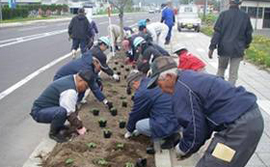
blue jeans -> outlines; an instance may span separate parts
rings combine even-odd
[[[136,131],[137,129],[139,133],[145,135],[149,137],[151,137],[151,132],[150,123],[150,119],[148,118],[144,119],[143,119],[137,122],[136,125]]]
[[[171,37],[171,33],[173,25],[167,25],[169,28],[168,33],[166,37],[166,41],[170,41]]]
[[[72,42],[73,42],[72,45],[72,51],[73,49],[76,50],[79,48],[80,45],[81,53],[82,53],[86,52],[87,48],[87,39],[80,39],[74,38]]]
[[[67,112],[65,108],[57,106],[53,107],[46,108],[39,110],[35,110],[31,112],[31,116],[32,116],[34,120],[40,123],[49,123],[57,129],[59,129],[63,127],[65,122],[67,118]]]

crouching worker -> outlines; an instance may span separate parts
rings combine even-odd
[[[92,82],[93,77],[89,71],[81,71],[77,74],[67,76],[57,80],[50,84],[36,100],[34,101],[32,109],[30,114],[33,118],[33,119],[39,123],[51,123],[50,128],[49,137],[57,142],[61,143],[69,140],[65,136],[59,132],[65,128],[64,124],[67,119],[71,126],[76,128],[78,134],[82,135],[86,132],[86,128],[83,125],[82,121],[80,120],[76,111],[76,106],[78,95],[78,93],[84,92],[88,88],[88,84]]]
[[[204,62],[197,57],[190,53],[188,51],[186,47],[182,45],[177,45],[174,49],[173,53],[177,54],[179,59],[178,69],[189,70],[193,70],[199,72],[206,72],[205,66],[206,66]]]
[[[178,132],[179,128],[175,115],[172,109],[172,100],[171,95],[162,92],[160,88],[150,89],[152,90],[147,89],[147,85],[150,79],[140,72],[135,70],[128,75],[127,80],[128,88],[135,91],[134,98],[133,97],[134,104],[131,113],[129,114],[129,118],[128,123],[126,127],[127,131],[124,138],[128,138],[135,132],[148,136],[155,140],[161,139],[165,139],[165,142],[161,146],[162,149],[169,149],[174,147],[178,143],[180,136]]]
[[[196,165],[196,167],[244,167],[255,151],[264,129],[264,123],[263,118],[257,104],[257,99],[254,94],[246,91],[242,86],[236,87],[232,86],[229,82],[225,81],[220,77],[204,73],[200,73],[189,70],[185,70],[181,71],[177,70],[177,64],[171,57],[160,57],[154,61],[151,68],[152,72],[152,79],[149,83],[148,88],[150,88],[157,83],[164,93],[168,93],[172,95],[173,110],[177,118],[179,123],[183,128],[183,137],[175,148],[176,152],[181,160],[186,158],[197,152],[204,143],[214,133],[213,137],[210,144],[202,157]]]

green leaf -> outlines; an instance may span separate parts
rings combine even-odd
[[[73,164],[74,163],[74,159],[70,158],[66,159],[65,163],[68,164]]]

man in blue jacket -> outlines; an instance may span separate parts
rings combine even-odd
[[[151,68],[152,70],[151,80],[148,86],[149,89],[157,83],[163,92],[171,94],[173,101],[173,108],[179,123],[183,128],[183,137],[175,148],[177,153],[180,158],[186,158],[198,151],[205,142],[214,132],[214,136],[209,146],[195,167],[244,167],[254,152],[256,148],[264,129],[264,125],[262,116],[257,104],[255,95],[246,91],[242,86],[235,87],[220,77],[203,73],[197,73],[190,70],[182,71],[178,71],[176,62],[171,57],[160,57],[154,61]]]
[[[76,104],[78,96],[78,93],[84,92],[93,81],[93,74],[89,71],[81,71],[77,74],[67,76],[57,80],[50,84],[36,100],[34,101],[32,109],[30,114],[33,118],[33,119],[39,123],[50,123],[50,128],[49,137],[54,140],[60,143],[68,141],[68,140],[62,133],[61,135],[61,130],[65,129],[64,123],[67,119],[69,121],[71,126],[75,127],[78,133],[82,135],[86,132],[86,128],[84,127],[82,122],[79,118],[76,109]]]
[[[91,82],[89,86],[89,87],[95,96],[99,101],[104,103],[109,109],[113,107],[113,104],[107,100],[105,96],[102,92],[102,83],[100,78],[98,74],[100,72],[101,68],[100,61],[96,58],[93,59],[91,52],[92,51],[88,51],[82,55],[81,58],[79,58],[68,63],[61,67],[56,73],[54,77],[54,80],[58,80],[60,78],[70,75],[78,73],[81,70],[89,70],[92,74],[94,82]],[[81,101],[84,95],[84,92],[83,92],[79,94],[78,102],[79,101]]]
[[[172,27],[174,26],[175,22],[175,17],[172,7],[171,9],[172,5],[171,2],[168,2],[166,6],[162,11],[162,15],[161,22],[162,23],[164,22],[169,28],[169,29],[166,39],[165,45],[168,45],[170,43],[171,35]]]
[[[128,87],[135,90],[135,92],[133,100],[134,104],[131,111],[126,129],[127,129],[127,133],[125,134],[125,138],[129,138],[136,129],[139,133],[150,137],[155,140],[160,139],[165,139],[165,143],[161,145],[161,148],[168,149],[174,147],[174,144],[178,142],[180,136],[178,132],[179,128],[177,121],[172,109],[172,100],[170,95],[162,92],[160,88],[156,88],[151,90],[147,89],[147,85],[150,79],[148,78],[142,73],[136,70],[134,70],[128,75],[127,80]]]

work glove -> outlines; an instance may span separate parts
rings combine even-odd
[[[179,142],[175,147],[175,151],[177,159],[179,160],[183,160],[190,157],[192,154],[185,154],[181,149],[180,151]]]
[[[113,103],[108,101],[109,100],[104,99],[103,102],[107,107],[110,111],[111,108],[113,108]]]
[[[76,127],[76,129],[81,129],[83,126],[82,122],[75,112],[72,112],[67,118],[71,125],[72,126]]]
[[[120,79],[119,75],[115,74],[113,74],[112,78],[117,81],[120,81]]]
[[[80,128],[82,129],[76,129],[77,133],[80,135],[84,135],[86,132],[87,131],[85,127]]]
[[[127,131],[124,136],[126,140],[127,139],[130,138],[132,135],[132,133],[128,131]]]
[[[210,49],[208,53],[208,56],[211,60],[213,57],[213,51],[215,51]]]

